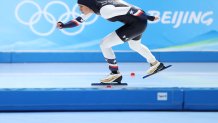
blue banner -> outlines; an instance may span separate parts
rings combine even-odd
[[[96,15],[93,16],[83,24],[76,28],[60,30],[56,28],[56,22],[61,20],[61,21],[66,22],[80,15],[77,4],[77,0],[12,0],[8,1],[1,1],[0,8],[0,21],[1,25],[0,32],[0,51],[65,51],[83,51],[87,52],[92,51],[100,51],[99,44],[100,42],[106,35],[120,27],[122,24],[118,22],[116,23],[112,23]],[[159,16],[159,20],[155,22],[150,22],[143,36],[143,44],[147,45],[152,51],[218,51],[218,7],[217,9],[218,1],[216,0],[208,0],[204,1],[194,0],[154,0],[150,1],[140,0],[125,0],[128,2],[141,8],[149,14]],[[127,44],[114,47],[115,50],[124,51],[128,51],[130,50]]]

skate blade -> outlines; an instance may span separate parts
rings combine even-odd
[[[91,86],[93,86],[103,88],[120,88],[125,87],[129,84],[125,83],[92,83]]]

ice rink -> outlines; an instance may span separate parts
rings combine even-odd
[[[91,85],[92,82],[97,82],[103,77],[109,73],[107,63],[27,63],[17,64],[0,64],[0,89],[13,88],[93,88]],[[152,123],[185,123],[216,123],[218,120],[218,112],[181,112],[163,111],[159,112],[155,111],[134,111],[130,112],[119,111],[115,112],[9,112],[0,112],[0,123],[45,123],[49,122],[56,123],[85,123],[89,122],[98,123],[109,123],[113,122],[118,123],[131,123],[135,122],[139,123],[143,123],[147,122]],[[138,88],[145,87],[143,88],[174,87],[197,88],[214,88],[218,87],[218,63],[166,63],[167,65],[171,64],[173,67],[148,78],[142,79],[149,64],[141,63],[119,63],[120,71],[123,75],[123,82],[129,83],[126,88]],[[129,76],[133,71],[137,75],[134,77]]]

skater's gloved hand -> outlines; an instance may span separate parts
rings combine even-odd
[[[155,16],[154,21],[159,20],[159,17]]]
[[[64,24],[62,22],[58,22],[56,26],[57,28],[62,29]]]
[[[150,21],[157,21],[159,18],[160,17],[147,15],[147,19]]]

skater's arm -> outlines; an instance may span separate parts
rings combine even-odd
[[[83,14],[75,19],[72,20],[66,23],[60,22],[57,23],[57,27],[60,29],[65,28],[72,28],[78,26],[89,18],[92,14],[93,13],[88,13],[90,14],[85,14],[87,15]]]
[[[136,16],[142,19],[146,20],[146,19],[150,21],[154,21],[158,19],[159,19],[159,18],[155,16],[151,16],[147,14],[142,10],[137,8],[132,7],[130,11],[129,10],[129,14],[130,14],[134,16]]]

